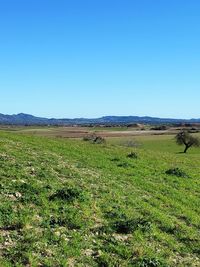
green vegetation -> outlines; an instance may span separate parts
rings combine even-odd
[[[171,134],[172,135],[161,135],[157,134],[159,135],[150,135],[140,136],[113,138],[107,138],[107,143],[114,145],[117,145],[130,147],[141,148],[145,150],[149,150],[153,151],[176,154],[178,153],[182,153],[182,148],[177,144],[176,143],[175,136]],[[192,147],[188,152],[190,154],[196,154],[198,158],[200,152],[200,148],[196,147]],[[199,133],[197,134],[193,134],[193,136],[200,138],[200,134]]]
[[[168,170],[164,173],[171,175],[174,175],[178,177],[180,177],[187,178],[188,176],[186,173],[178,168],[172,168]]]
[[[72,266],[135,266],[200,266],[200,198],[200,151],[192,148],[188,154],[179,153],[179,148],[175,143],[172,136],[138,137],[137,141],[143,145],[136,147],[118,145],[117,141],[109,140],[104,144],[96,145],[80,140],[31,136],[1,131],[0,136],[0,189],[1,193],[0,206],[1,259],[0,266],[4,267],[41,266],[49,267]]]
[[[187,131],[182,131],[178,133],[175,138],[176,138],[176,141],[178,145],[183,145],[185,146],[184,153],[186,153],[189,148],[193,146],[196,147],[200,147],[200,139],[196,137],[195,137],[192,135]]]
[[[93,144],[101,144],[105,143],[105,139],[103,137],[99,136],[98,136],[95,134],[91,134],[86,136],[83,138],[83,141],[87,141]]]

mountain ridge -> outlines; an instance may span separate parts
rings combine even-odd
[[[114,124],[125,124],[138,123],[151,124],[174,123],[200,123],[200,118],[198,119],[180,119],[168,118],[164,118],[145,116],[105,116],[98,118],[73,118],[75,119],[64,118],[58,119],[54,118],[50,118],[38,117],[30,114],[22,113],[10,115],[8,115],[0,113],[0,124],[3,125],[72,125],[95,124],[107,124],[105,125]]]

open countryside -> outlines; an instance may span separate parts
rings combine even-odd
[[[200,267],[200,61],[200,0],[72,0],[0,0],[0,183],[0,267]]]
[[[149,130],[140,130],[132,137],[133,131],[123,129],[116,129],[117,136],[113,137],[115,131],[111,129],[95,129],[95,134],[103,133],[105,142],[98,144],[83,140],[82,133],[86,136],[93,134],[90,128],[78,129],[75,135],[76,128],[19,128],[15,128],[0,131],[1,197],[1,248],[1,266],[177,266],[199,266],[200,262],[199,254],[200,242],[199,234],[200,224],[199,178],[200,170],[200,152],[198,148],[191,148],[187,154],[182,153],[183,147],[176,145],[174,130],[169,135]]]

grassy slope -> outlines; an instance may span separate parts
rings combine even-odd
[[[0,210],[1,254],[2,258],[0,266],[166,266],[200,266],[200,236],[199,195],[200,191],[199,166],[200,155],[196,153],[187,155],[155,151],[148,149],[137,149],[138,159],[128,159],[127,155],[132,149],[109,145],[94,145],[75,140],[51,139],[16,135],[9,133],[0,133],[0,163],[1,193]],[[166,175],[165,171],[172,167],[179,167],[188,174],[189,178]]]

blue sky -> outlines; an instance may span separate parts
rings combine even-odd
[[[143,115],[180,118],[200,117],[200,12],[200,0],[68,0],[0,0],[0,82],[1,102],[0,113],[12,114],[21,112],[48,117],[99,117],[105,115]]]

